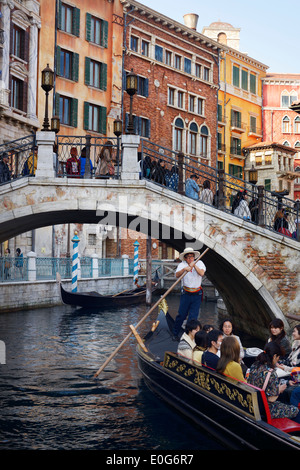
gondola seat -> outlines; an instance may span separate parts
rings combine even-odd
[[[266,417],[267,423],[271,425],[284,432],[289,433],[300,432],[300,424],[288,418],[272,418],[271,415],[267,399],[265,392],[262,389],[260,392],[264,406],[264,409]]]

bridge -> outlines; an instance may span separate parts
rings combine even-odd
[[[0,186],[2,204],[0,208],[0,243],[21,233],[44,226],[66,223],[97,223],[119,226],[142,232],[167,243],[180,252],[188,245],[201,250],[210,248],[203,259],[207,267],[207,276],[219,292],[225,302],[228,312],[238,327],[252,335],[266,337],[268,323],[275,317],[281,318],[289,331],[290,325],[289,315],[297,315],[299,311],[300,292],[299,283],[299,242],[270,229],[264,224],[259,225],[235,216],[221,207],[196,201],[178,192],[144,178],[140,179],[140,167],[137,156],[139,136],[127,136],[123,141],[123,155],[120,178],[109,179],[57,177],[53,171],[51,151],[40,152],[36,177],[23,177]]]

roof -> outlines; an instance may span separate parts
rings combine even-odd
[[[297,153],[297,150],[292,147],[289,147],[283,144],[277,143],[279,142],[269,141],[265,141],[267,142],[262,142],[245,147],[244,148],[244,149],[249,150],[261,149],[266,148],[278,148],[285,151],[292,153]]]

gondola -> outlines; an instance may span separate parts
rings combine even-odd
[[[146,286],[136,288],[131,290],[127,290],[116,294],[106,295],[102,295],[95,291],[87,292],[71,292],[64,289],[61,283],[60,284],[61,299],[64,304],[78,307],[94,309],[111,308],[115,308],[124,306],[128,306],[145,302],[146,298]],[[152,287],[152,293],[154,293],[157,288],[157,282]]]
[[[262,390],[224,375],[177,354],[178,343],[172,339],[172,325],[174,321],[169,313],[166,304],[159,306],[159,312],[157,320],[153,325],[158,325],[154,331],[151,330],[137,346],[138,365],[147,386],[159,397],[198,426],[205,430],[225,445],[227,449],[252,450],[300,450],[300,424],[285,418],[271,419],[268,405],[265,394]]]

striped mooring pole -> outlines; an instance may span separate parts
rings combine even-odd
[[[72,266],[72,292],[77,292],[77,283],[78,263],[78,244],[80,240],[78,236],[77,235],[77,231],[74,232],[74,237],[72,238],[73,246]]]
[[[137,282],[138,278],[138,254],[139,244],[137,240],[134,243],[134,283]]]

